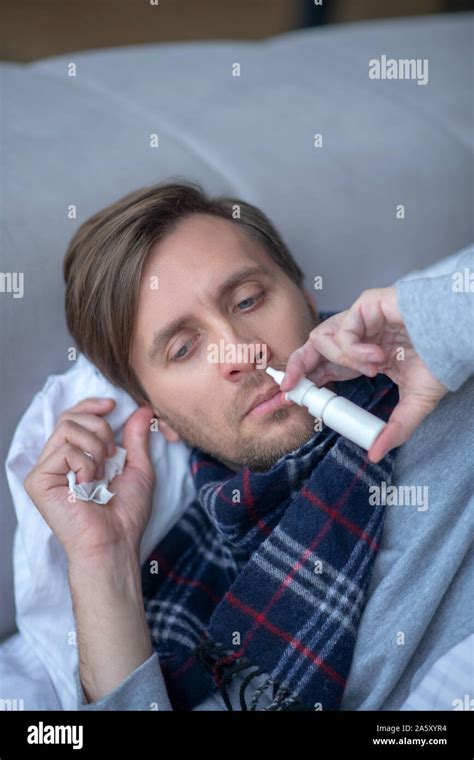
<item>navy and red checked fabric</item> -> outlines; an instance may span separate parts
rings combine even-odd
[[[392,482],[393,452],[377,465],[370,463],[364,450],[325,427],[299,448],[283,457],[264,473],[244,468],[236,474],[213,457],[196,448],[191,451],[190,462],[196,489],[195,500],[142,566],[142,581],[146,615],[154,648],[158,654],[173,709],[190,710],[219,689],[229,709],[259,709],[264,691],[272,702],[265,710],[339,710],[351,663],[359,623],[374,562],[382,534],[385,507],[369,505],[370,486]],[[398,389],[387,376],[379,375],[373,379],[363,377],[336,384],[338,393],[387,420],[398,399]],[[239,704],[231,704],[227,686],[236,673],[243,677]],[[261,676],[258,688],[251,689],[255,675]]]

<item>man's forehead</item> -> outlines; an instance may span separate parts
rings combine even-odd
[[[152,249],[152,251],[172,252],[184,250],[194,251],[202,248],[206,250],[210,248],[219,247],[224,243],[229,250],[250,250],[259,245],[257,240],[242,228],[239,222],[207,214],[193,214],[183,219],[159,240]]]
[[[262,242],[238,227],[238,223],[227,220],[197,215],[189,220],[184,220],[175,231],[152,247],[145,270],[146,280],[153,275],[157,276],[167,292],[161,291],[163,296],[179,292],[179,285],[183,289],[188,285],[195,291],[201,290],[207,293],[216,291],[227,276],[240,269],[260,266],[263,270],[272,271],[276,277],[278,269]],[[222,226],[213,226],[214,221]]]

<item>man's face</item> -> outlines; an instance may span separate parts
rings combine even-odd
[[[193,214],[180,222],[176,229],[153,247],[145,265],[140,286],[132,365],[152,404],[161,429],[169,440],[180,438],[189,446],[196,446],[238,471],[245,465],[256,471],[266,470],[283,455],[297,448],[312,436],[314,421],[305,408],[284,400],[274,380],[259,366],[263,355],[267,365],[284,370],[290,354],[306,341],[317,320],[309,305],[309,299],[271,258],[262,246],[247,235],[238,223],[203,214]],[[274,401],[249,413],[258,396],[270,392],[279,394]],[[177,320],[181,322],[165,334],[168,327]],[[245,268],[253,271],[235,279]]]

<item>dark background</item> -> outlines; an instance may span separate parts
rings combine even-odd
[[[315,6],[312,0],[159,0],[157,7],[150,5],[150,0],[2,0],[2,20],[0,36],[0,60],[24,62],[74,51],[134,44],[205,39],[261,39],[302,27],[327,23],[334,24],[364,20],[470,10],[470,4],[465,0],[323,0],[323,6]]]

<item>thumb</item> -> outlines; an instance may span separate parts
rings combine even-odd
[[[412,395],[406,395],[397,405],[393,411],[387,423],[373,444],[369,452],[369,460],[377,464],[390,450],[408,441],[411,436],[426,416],[432,412],[438,401],[437,399]]]
[[[153,410],[148,406],[140,406],[128,419],[124,428],[122,440],[122,446],[127,450],[127,464],[144,472],[149,476],[153,476],[153,468],[151,462],[149,450],[150,422],[154,415]]]

